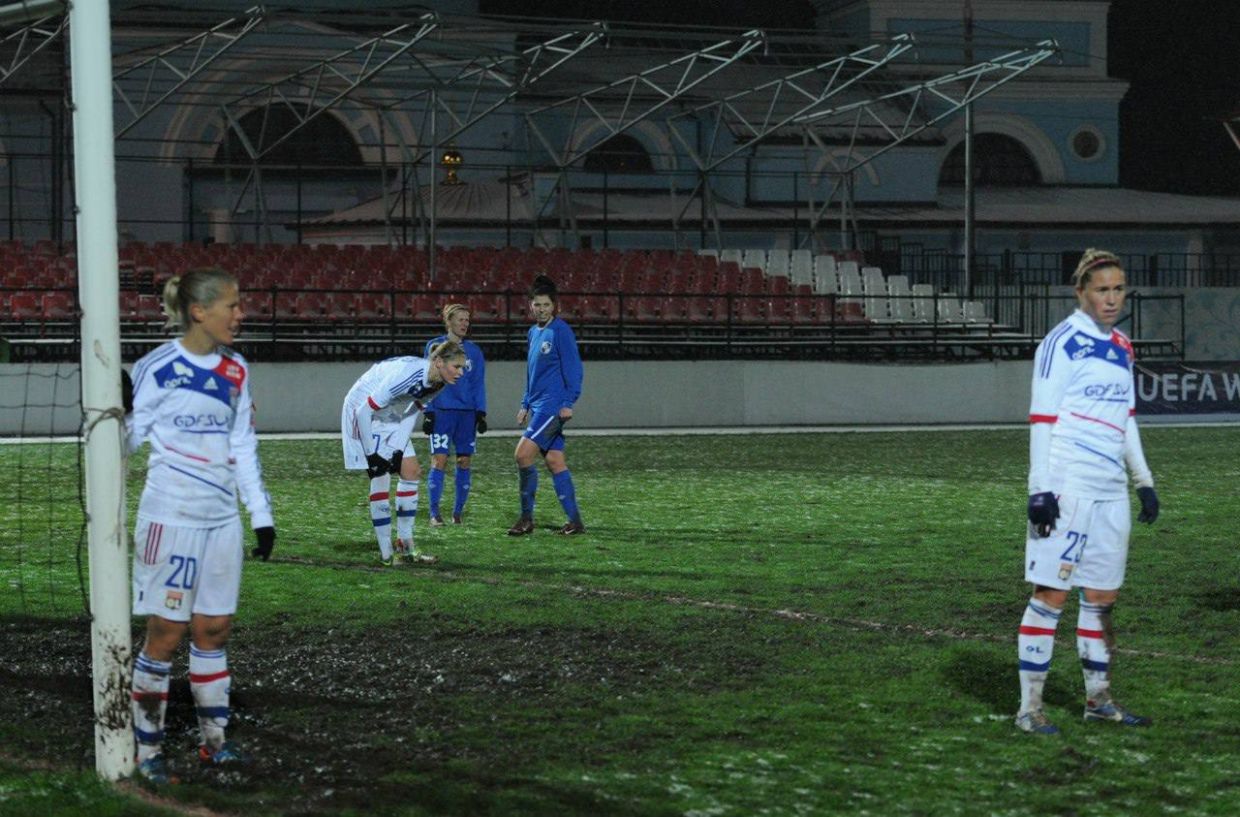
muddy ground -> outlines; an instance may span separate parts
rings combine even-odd
[[[602,742],[590,721],[627,711],[626,698],[743,686],[761,663],[730,639],[708,638],[719,650],[684,649],[685,639],[657,641],[648,634],[575,628],[486,630],[445,630],[427,620],[400,630],[344,635],[333,630],[308,632],[285,626],[238,629],[228,650],[234,680],[230,734],[245,750],[251,763],[235,773],[200,768],[194,760],[198,736],[183,654],[175,664],[167,716],[165,752],[186,797],[230,812],[250,808],[284,814],[333,814],[351,808],[382,814],[384,807],[422,799],[430,812],[486,811],[486,792],[512,785],[546,763],[588,768],[642,748],[642,737]],[[8,621],[0,621],[0,722],[9,756],[52,762],[63,768],[93,769],[89,631],[86,622]],[[564,812],[628,813],[613,801],[579,802],[589,793],[574,791]]]

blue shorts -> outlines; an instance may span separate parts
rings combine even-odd
[[[552,409],[542,408],[532,409],[529,424],[524,431],[522,436],[534,442],[543,453],[552,450],[563,450],[565,446],[565,441],[563,433],[563,423],[559,417],[559,407]]]
[[[430,436],[430,449],[432,454],[448,454],[450,446],[454,448],[458,456],[474,455],[476,444],[476,416],[474,411],[455,409],[433,410],[433,430]]]

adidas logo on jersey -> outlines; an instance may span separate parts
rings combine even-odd
[[[1118,359],[1118,357],[1113,349],[1108,349],[1106,356],[1108,360],[1114,360]]]
[[[214,379],[207,379],[204,385],[204,390],[211,391],[215,391],[219,388]]]

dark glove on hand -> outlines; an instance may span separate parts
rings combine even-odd
[[[434,423],[434,413],[423,413],[422,429],[422,433],[426,435],[430,435],[433,433]]]
[[[1160,509],[1159,501],[1156,493],[1153,487],[1138,487],[1137,492],[1142,508],[1138,516],[1138,521],[1142,523],[1151,524],[1157,519]]]
[[[486,412],[476,412],[476,433],[480,435],[485,434],[488,429],[486,418]]]
[[[403,451],[396,451],[391,458],[388,465],[388,472],[394,474],[399,474],[403,457]]]
[[[121,368],[121,396],[124,413],[129,415],[133,410],[133,383],[131,377],[127,371]]]
[[[268,560],[275,544],[276,534],[274,527],[268,526],[255,529],[257,543],[256,547],[252,551],[252,557],[264,561]]]
[[[367,464],[367,474],[369,478],[373,479],[389,473],[390,462],[376,454],[368,454],[366,458]]]
[[[1027,512],[1029,521],[1034,527],[1039,537],[1048,537],[1060,515],[1057,499],[1051,491],[1031,495],[1028,500]]]

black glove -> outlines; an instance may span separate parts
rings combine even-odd
[[[1160,506],[1157,495],[1153,487],[1138,487],[1137,492],[1142,508],[1138,516],[1138,522],[1149,524],[1155,522],[1159,514]]]
[[[423,413],[422,432],[425,435],[430,435],[433,433],[434,423],[434,413]]]
[[[391,458],[388,465],[388,472],[394,474],[399,474],[403,457],[403,451],[396,451]]]
[[[1029,496],[1027,511],[1029,522],[1033,524],[1039,537],[1048,537],[1060,515],[1057,499],[1052,492],[1044,492]]]
[[[367,475],[371,479],[385,475],[389,473],[390,461],[376,454],[368,454],[366,459],[367,463]]]
[[[486,418],[486,412],[479,411],[475,413],[476,415],[476,433],[480,435],[485,434],[488,429]]]
[[[133,384],[130,374],[125,370],[121,368],[121,396],[124,413],[129,415],[133,410]]]
[[[255,528],[254,532],[256,536],[257,545],[252,551],[252,557],[256,559],[260,559],[265,562],[269,559],[275,543],[276,535],[274,527],[270,526]]]

